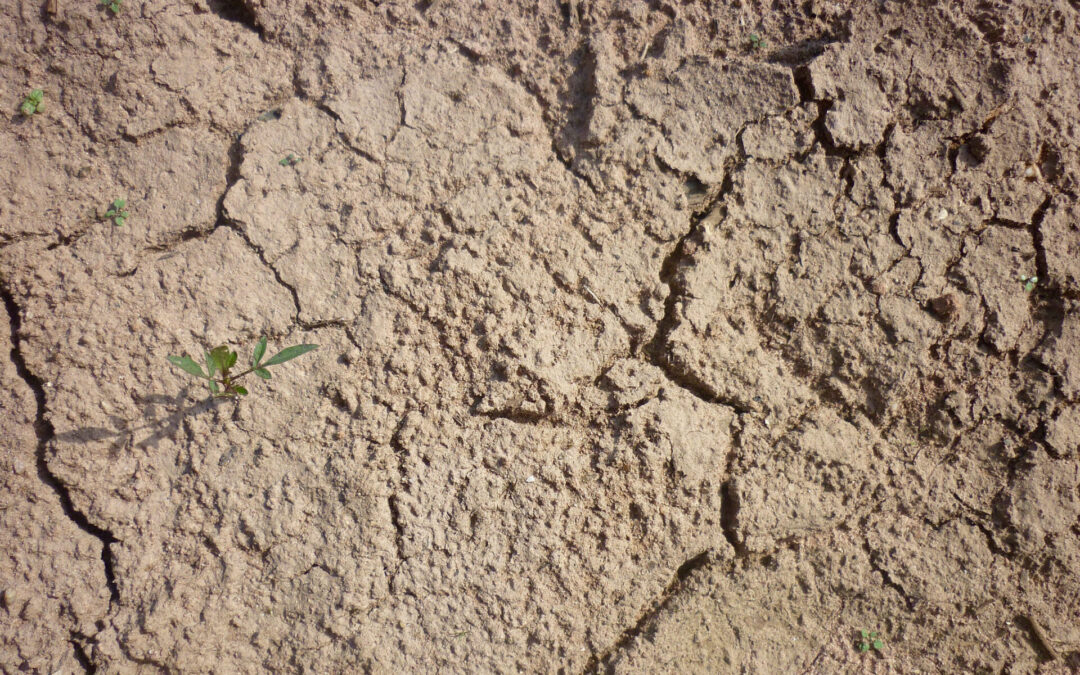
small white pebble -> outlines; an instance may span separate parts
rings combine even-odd
[[[1036,169],[1032,166],[1027,166],[1024,172],[1024,176],[1027,178],[1032,179],[1036,177]]]
[[[942,207],[936,214],[936,220],[942,221],[948,218],[950,214],[948,210]]]
[[[532,475],[531,475],[526,479],[525,483],[531,483],[535,482],[536,478]]]

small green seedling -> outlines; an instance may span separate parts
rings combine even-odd
[[[1038,276],[1032,276],[1020,275],[1020,281],[1024,283],[1024,288],[1025,292],[1031,292],[1036,286],[1038,282]]]
[[[43,113],[45,108],[43,97],[44,93],[42,89],[32,89],[25,97],[20,107],[20,111],[23,115],[28,117],[38,113]]]
[[[291,153],[280,160],[279,164],[283,166],[290,166],[298,163],[302,160]]]
[[[113,12],[114,16],[120,12],[123,0],[101,0],[100,5],[104,7]]]
[[[221,345],[208,352],[204,352],[206,371],[194,360],[186,356],[167,356],[169,362],[190,374],[205,380],[214,398],[236,397],[249,394],[247,389],[235,382],[251,372],[263,379],[270,379],[271,375],[267,367],[283,363],[316,349],[319,345],[303,344],[285,348],[266,361],[261,361],[266,349],[267,340],[265,336],[259,340],[254,349],[251,367],[235,375],[230,372],[237,360],[237,353],[230,350],[227,345]]]
[[[759,49],[764,47],[766,43],[760,35],[756,34],[750,34],[749,39],[749,43],[752,49]]]
[[[856,642],[856,646],[859,651],[864,653],[871,650],[878,651],[882,649],[884,645],[883,641],[879,638],[879,633],[875,631],[860,630],[860,639]]]
[[[106,220],[111,219],[116,226],[122,226],[128,217],[128,213],[125,209],[126,205],[126,200],[122,199],[116,199],[111,204],[110,208],[103,214],[102,219]]]

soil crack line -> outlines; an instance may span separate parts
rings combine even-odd
[[[722,206],[725,199],[733,190],[732,173],[736,167],[727,171],[718,193],[709,205],[703,210],[662,263],[659,275],[661,282],[668,286],[669,292],[665,302],[665,310],[652,340],[640,348],[647,360],[660,369],[671,382],[707,403],[724,405],[732,408],[740,415],[751,411],[746,405],[717,395],[708,384],[691,372],[684,372],[673,363],[667,353],[667,343],[678,322],[677,311],[684,292],[679,273],[685,261],[692,257],[688,243],[699,234],[701,222],[712,212]]]
[[[398,477],[398,485],[397,490],[388,496],[387,500],[391,521],[395,531],[395,545],[398,564],[390,574],[388,585],[392,593],[397,590],[397,574],[408,558],[405,554],[405,525],[402,518],[400,499],[398,493],[405,490],[409,482],[405,456],[409,451],[402,442],[401,435],[405,428],[410,415],[406,413],[399,422],[391,437],[390,445],[397,459]]]
[[[904,588],[899,583],[894,580],[888,570],[881,565],[881,556],[880,552],[873,549],[867,540],[863,546],[868,555],[871,569],[879,573],[881,576],[883,584],[894,590],[904,599],[909,611],[914,611],[917,604],[917,599],[910,596]]]
[[[709,565],[711,561],[711,553],[708,549],[697,554],[686,561],[678,568],[673,578],[657,598],[649,606],[634,625],[625,630],[613,645],[599,654],[594,654],[586,664],[582,674],[600,673],[601,669],[607,670],[613,665],[613,661],[619,652],[625,649],[640,635],[654,626],[658,618],[674,597],[687,587],[690,577],[697,571]]]
[[[46,416],[46,397],[41,379],[29,371],[21,349],[21,339],[19,333],[21,322],[19,309],[7,284],[3,281],[0,285],[0,294],[9,319],[12,347],[10,357],[18,375],[33,392],[36,405],[34,427],[37,438],[36,466],[39,479],[54,491],[66,516],[81,529],[99,540],[102,545],[102,559],[106,581],[110,594],[110,606],[119,603],[119,592],[114,573],[114,561],[110,545],[119,541],[110,531],[89,521],[86,515],[74,507],[68,488],[49,468],[46,457],[47,446],[55,437],[55,429]]]
[[[277,268],[268,261],[264,249],[253,242],[248,234],[239,224],[228,217],[225,212],[224,202],[228,193],[240,179],[240,168],[243,158],[241,136],[238,135],[228,152],[229,164],[226,173],[226,185],[217,203],[217,218],[214,230],[224,226],[232,229],[242,238],[245,243],[258,257],[264,266],[270,270],[278,284],[287,289],[292,297],[294,305],[294,323],[300,324],[301,306],[298,293],[293,286],[285,282]]]

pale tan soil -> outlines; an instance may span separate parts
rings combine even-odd
[[[0,288],[11,330],[0,332],[0,668],[5,672],[425,672],[1066,673],[1080,670],[1080,4],[1073,0],[932,2],[830,1],[477,3],[250,0],[126,1],[118,17],[86,0],[10,1],[0,7],[0,98],[7,111],[0,132]],[[216,401],[164,358],[230,341],[244,356],[264,333],[272,348],[313,341],[320,350],[282,366],[241,402]],[[129,220],[121,229],[96,217],[116,197],[128,198]],[[17,107],[30,88],[44,88],[47,111],[25,120]],[[853,645],[859,629],[880,631],[885,649],[864,655]]]

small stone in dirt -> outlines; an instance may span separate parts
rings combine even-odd
[[[931,310],[936,317],[943,321],[948,322],[952,321],[955,317],[960,307],[955,294],[949,293],[931,300],[929,304]]]

